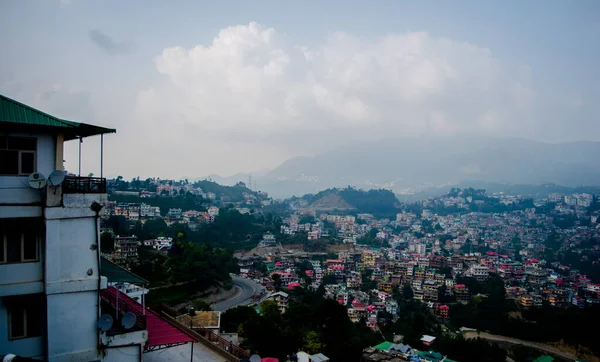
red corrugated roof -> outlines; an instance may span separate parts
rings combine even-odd
[[[146,326],[148,333],[148,339],[146,347],[174,344],[185,343],[193,341],[195,342],[198,340],[161,317],[156,313],[148,309],[146,311]],[[123,293],[119,293],[119,299],[124,301],[127,305],[138,312],[143,313],[143,306]],[[116,296],[116,289],[113,287],[109,287],[104,291]]]

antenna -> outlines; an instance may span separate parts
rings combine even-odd
[[[128,329],[132,328],[135,324],[137,319],[136,315],[131,312],[127,312],[123,317],[121,320],[121,324],[123,328]]]
[[[46,179],[44,175],[38,172],[33,172],[35,173],[30,174],[28,180],[29,186],[34,189],[39,189],[43,188],[46,184]]]
[[[65,171],[61,170],[54,170],[48,177],[48,185],[53,186],[57,186],[63,183],[65,179]]]
[[[97,327],[104,332],[109,331],[113,324],[113,318],[108,314],[103,314],[100,318],[97,323]]]

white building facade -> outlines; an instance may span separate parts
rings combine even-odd
[[[58,119],[0,95],[0,355],[10,354],[55,362],[72,361],[140,361],[147,334],[145,329],[110,337],[96,328],[100,316],[101,291],[107,287],[107,279],[100,276],[99,216],[103,205],[107,204],[106,179],[70,176],[60,186],[46,186],[36,190],[28,185],[28,176],[35,171],[48,177],[54,170],[63,170],[63,143],[68,140],[114,132],[114,130]]]

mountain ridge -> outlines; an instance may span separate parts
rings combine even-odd
[[[308,176],[318,179],[326,187],[349,185],[367,185],[373,183],[399,184],[405,186],[428,183],[436,184],[457,183],[471,178],[489,182],[534,184],[557,183],[568,186],[575,186],[587,184],[597,184],[600,179],[600,161],[595,155],[600,154],[600,142],[587,141],[559,143],[549,143],[519,139],[487,138],[480,137],[473,139],[455,138],[433,139],[391,139],[346,147],[312,156],[306,156],[289,159],[266,174],[267,178],[293,180]]]

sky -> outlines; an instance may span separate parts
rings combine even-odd
[[[351,1],[183,1],[9,0],[0,2],[0,93],[62,118],[114,128],[118,133],[104,137],[104,175],[130,177],[193,178],[214,174],[227,175],[273,168],[291,157],[314,154],[358,142],[394,137],[451,136],[455,135],[519,137],[547,142],[600,141],[600,2],[593,0],[569,1]],[[91,137],[82,144],[82,174],[99,173],[99,137]],[[69,142],[65,148],[66,168],[73,172],[77,167],[77,142]]]

